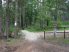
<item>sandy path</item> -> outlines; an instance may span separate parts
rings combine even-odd
[[[28,30],[22,30],[21,32],[26,36],[24,38],[27,40],[32,41],[36,41],[40,36],[40,34],[27,31]]]

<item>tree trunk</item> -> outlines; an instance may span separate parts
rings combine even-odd
[[[49,20],[47,20],[47,26],[49,26]]]
[[[15,39],[18,34],[18,27],[17,23],[18,19],[18,0],[15,0],[15,5],[16,3],[15,10],[15,22],[14,33],[14,37]]]
[[[6,0],[6,33],[7,39],[9,36],[9,4],[8,0]]]
[[[57,21],[58,15],[58,0],[56,0],[56,10],[55,21]]]
[[[21,13],[21,26],[23,30],[23,18]]]
[[[41,26],[42,24],[42,18],[41,20],[42,16],[40,15],[40,27],[43,27]],[[42,8],[41,10],[41,5],[40,6],[40,10],[39,8],[40,14],[41,14]],[[40,0],[40,5],[41,3],[41,1],[42,0]]]
[[[3,21],[2,16],[2,0],[0,0],[0,36],[3,36],[3,30],[2,19]]]
[[[41,23],[42,27],[43,29],[44,27],[44,21],[43,19]],[[43,0],[42,5],[43,7],[44,5],[44,0]],[[42,10],[42,12],[44,12],[44,8],[40,10]],[[44,18],[43,14],[41,17],[42,18]]]
[[[24,20],[25,16],[25,6],[22,6],[21,9],[22,10],[21,15],[21,24],[23,30],[25,26],[25,18]]]
[[[42,27],[43,29],[44,27],[44,23],[43,19],[41,23]]]

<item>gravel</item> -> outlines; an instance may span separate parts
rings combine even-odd
[[[41,36],[37,33],[30,32],[26,30],[22,30],[21,32],[26,36],[24,38],[27,40],[31,41],[35,41]]]

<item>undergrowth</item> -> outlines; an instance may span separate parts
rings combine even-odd
[[[28,30],[32,32],[38,32],[36,31],[40,32],[38,31],[43,31],[44,29],[40,27],[36,26],[27,26],[29,27],[25,28],[25,30]]]

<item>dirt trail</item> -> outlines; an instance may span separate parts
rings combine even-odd
[[[35,33],[27,31],[28,30],[23,30],[21,31],[23,35],[24,33],[25,37],[24,38],[29,41],[36,41],[40,36],[40,34]]]
[[[67,48],[57,45],[52,44],[54,43],[48,42],[45,40],[40,38],[42,37],[39,37],[40,34],[33,33],[26,31],[21,31],[25,34],[25,38],[23,42],[22,41],[20,47],[14,52],[69,52],[69,48]],[[28,35],[30,36],[27,36]],[[33,36],[32,37],[32,35],[33,35]],[[36,37],[37,37],[37,38],[36,39]],[[34,42],[34,40],[35,40],[35,41]]]
[[[39,40],[35,42],[30,42],[26,40],[23,42],[23,44],[14,52],[69,52],[69,49],[66,48],[61,46],[55,45],[49,42],[45,42],[44,40]]]
[[[16,39],[12,42],[15,42],[15,44],[10,44],[12,45],[7,44],[9,45],[5,44],[0,44],[0,52],[69,52],[69,44],[64,46],[60,45],[58,45],[60,44],[56,42],[55,44],[55,42],[51,42],[47,39],[43,39],[42,34],[43,36],[43,32],[37,32],[39,33],[35,32],[37,33],[31,32],[25,30],[20,32],[23,32],[21,33],[26,35],[24,36],[26,37],[22,38],[16,40]],[[50,35],[51,36],[49,32],[48,35]],[[17,44],[16,42],[17,40]],[[47,35],[47,34],[46,33],[46,35]]]

